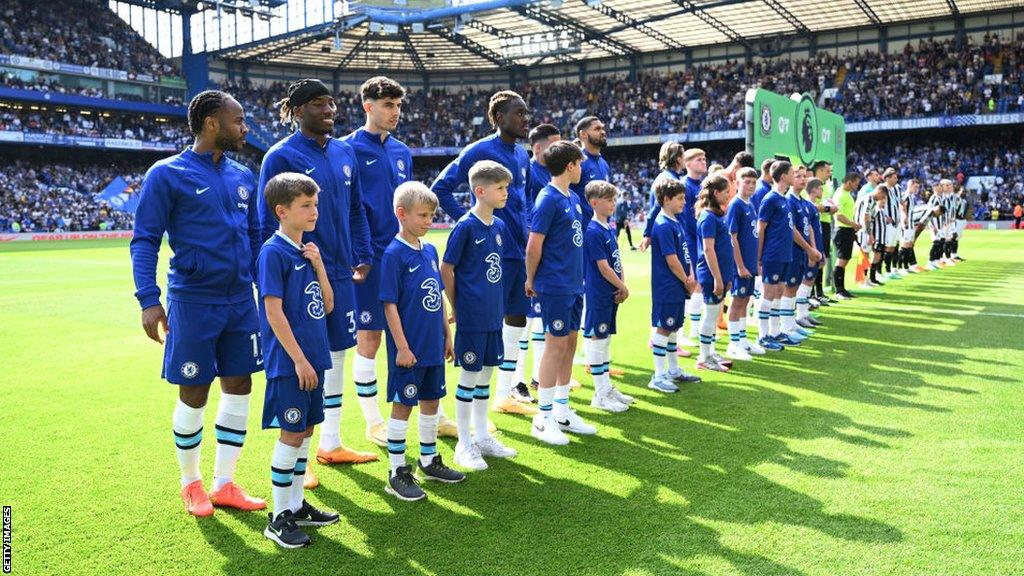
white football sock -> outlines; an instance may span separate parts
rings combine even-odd
[[[539,382],[539,372],[541,361],[546,345],[544,326],[542,318],[533,318],[531,335],[533,350],[532,381]]]
[[[569,408],[568,404],[569,400],[569,387],[567,383],[565,384],[558,384],[554,387],[553,404],[553,416],[558,421],[566,421],[568,417]]]
[[[273,507],[273,517],[276,518],[280,513],[291,509],[292,493],[292,487],[294,480],[294,470],[300,448],[287,445],[278,439],[273,450],[271,464],[272,493]]]
[[[406,449],[406,441],[408,426],[408,421],[398,420],[390,417],[387,421],[387,441],[389,457],[390,469],[392,473],[400,467],[406,465],[405,453]]]
[[[471,372],[461,368],[459,376],[459,382],[455,393],[456,422],[458,430],[458,442],[468,445],[472,441],[471,422],[475,400],[474,399],[479,372]]]
[[[711,357],[714,350],[714,340],[717,324],[718,312],[720,308],[720,304],[706,304],[704,306],[703,316],[700,328],[700,356],[702,360],[707,360]]]
[[[781,298],[776,298],[771,300],[770,305],[771,305],[770,320],[770,330],[769,332],[771,336],[776,337],[780,335],[782,331],[781,306]]]
[[[439,414],[427,415],[420,412],[418,422],[420,450],[420,461],[423,466],[429,465],[437,454],[437,423],[439,418]]]
[[[666,363],[668,336],[656,332],[652,337],[652,350],[654,361],[655,377],[661,377],[667,372]]]
[[[246,425],[250,394],[238,395],[222,393],[215,422],[215,432],[217,443],[214,468],[214,479],[211,491],[217,491],[232,480],[235,472],[237,463],[246,435]]]
[[[527,325],[523,328],[518,340],[518,353],[516,367],[512,378],[511,385],[516,386],[520,383],[525,383],[525,372],[526,362],[531,334],[530,323],[527,321]]]
[[[355,351],[353,361],[353,374],[358,400],[367,428],[383,423],[384,420],[377,403],[378,389],[375,358],[364,357]]]
[[[689,338],[696,339],[699,335],[701,315],[701,310],[703,303],[703,295],[699,291],[690,295],[689,299],[686,305],[686,310],[689,314],[690,321]]]
[[[181,486],[183,487],[202,478],[199,470],[200,450],[202,437],[204,406],[199,408],[192,408],[179,399],[173,412],[172,425],[175,440],[177,457],[179,462],[181,473]]]
[[[345,351],[332,351],[330,355],[333,367],[325,372],[323,386],[324,408],[324,420],[320,428],[319,449],[327,451],[333,450],[341,446],[340,429],[342,403]]]
[[[495,394],[495,401],[499,401],[509,396],[513,385],[512,381],[516,368],[519,350],[519,345],[518,343],[522,328],[503,324],[502,332],[503,350],[503,361],[499,368],[497,383]]]
[[[472,407],[473,438],[477,440],[481,440],[491,435],[488,429],[487,410],[489,401],[490,389],[490,379],[494,368],[489,366],[484,366],[480,372],[476,374],[476,383]]]
[[[310,450],[311,438],[307,437],[303,441],[296,454],[296,461],[294,469],[293,480],[291,488],[291,500],[290,507],[293,512],[297,513],[302,506],[304,495],[304,478],[306,471],[309,452]]]
[[[797,319],[801,319],[806,318],[809,314],[809,305],[808,301],[811,291],[811,287],[805,284],[801,284],[796,295]]]
[[[674,373],[678,370],[678,348],[677,344],[678,336],[678,332],[674,332],[667,336],[666,345],[666,353],[665,357],[668,371]]]

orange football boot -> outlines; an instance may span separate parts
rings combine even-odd
[[[181,495],[185,508],[188,513],[198,517],[206,517],[214,515],[214,508],[202,484],[202,480],[196,480],[182,488]]]
[[[209,500],[214,506],[234,508],[245,511],[251,511],[266,509],[266,503],[263,499],[251,497],[240,487],[233,482],[229,482],[218,490],[210,493]]]
[[[316,460],[321,464],[358,464],[376,461],[380,458],[376,453],[357,451],[348,448],[342,445],[332,450],[323,450],[318,448],[316,455]],[[307,476],[309,471],[307,468]]]

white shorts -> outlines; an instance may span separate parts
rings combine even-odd
[[[900,241],[903,243],[913,243],[915,239],[915,229],[912,227],[908,228],[900,228]]]
[[[959,219],[955,221],[955,229],[958,239],[962,237],[964,232],[966,228],[967,220],[963,219]]]
[[[864,254],[870,255],[873,251],[873,247],[869,240],[868,234],[863,231],[857,233],[857,242],[859,247]]]
[[[899,241],[900,235],[898,230],[895,225],[886,225],[884,243],[885,247],[896,247]]]

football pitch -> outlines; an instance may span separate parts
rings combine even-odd
[[[574,437],[566,447],[548,447],[531,438],[526,417],[491,415],[505,442],[520,452],[512,461],[490,460],[491,468],[457,485],[426,484],[428,500],[409,504],[384,494],[387,454],[366,441],[347,362],[343,439],[351,447],[380,452],[379,462],[351,467],[314,466],[322,484],[307,499],[342,514],[341,523],[310,532],[314,543],[307,549],[283,552],[262,535],[267,514],[219,511],[211,518],[195,519],[183,511],[171,427],[176,388],[159,380],[162,348],[143,335],[125,241],[0,244],[0,425],[3,468],[0,504],[11,507],[13,574],[228,574],[619,575],[862,575],[1024,575],[1024,233],[970,230],[961,246],[964,264],[907,278],[820,311],[825,324],[802,346],[736,365],[729,374],[703,373],[704,381],[668,396],[649,390],[650,255],[622,250],[631,297],[620,308],[611,364],[627,372],[615,382],[639,400],[626,414],[610,415],[589,408],[592,386],[581,365],[575,371],[584,388],[573,393],[573,406],[599,429],[597,437]],[[259,430],[264,378],[255,376],[249,428],[236,479],[253,494],[270,499],[269,463],[276,432]],[[203,443],[202,469],[207,488],[212,481],[213,433]],[[218,392],[213,392],[204,425],[212,431]],[[451,463],[454,439],[442,439],[440,453]],[[417,453],[416,428],[411,424],[408,456]],[[443,249],[446,234],[436,231],[426,239]],[[923,261],[931,238],[924,236],[917,252]],[[454,396],[449,394],[444,408],[454,416]],[[158,281],[164,286],[165,247]]]

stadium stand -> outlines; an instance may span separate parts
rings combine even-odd
[[[21,106],[0,101],[0,131],[4,131],[97,137],[133,139],[156,143],[171,143],[179,148],[187,145],[191,139],[188,130],[179,119],[156,119],[130,114],[90,110],[65,109],[54,107],[46,108]]]
[[[17,55],[88,66],[101,67],[160,76],[181,74],[176,65],[162,55],[111,11],[107,9],[107,3],[91,0],[70,0],[63,2],[36,2],[29,0],[6,0],[0,14],[0,53]],[[68,18],[68,14],[75,14],[74,18]]]

